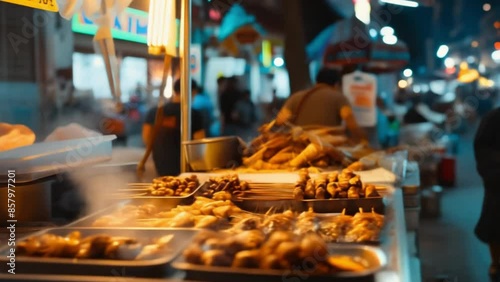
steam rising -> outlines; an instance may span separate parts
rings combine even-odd
[[[95,213],[116,204],[123,202],[126,194],[123,190],[129,188],[128,184],[134,182],[150,182],[155,175],[154,166],[150,158],[146,166],[146,174],[143,178],[139,180],[136,174],[136,168],[138,160],[142,157],[143,152],[142,148],[119,148],[113,148],[112,160],[108,163],[86,168],[73,170],[70,174],[70,178],[73,182],[86,203],[85,211],[80,212],[84,215]],[[135,191],[134,194],[142,191]]]

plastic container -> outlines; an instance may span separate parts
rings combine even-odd
[[[419,207],[417,208],[405,208],[404,213],[405,211],[405,215],[406,229],[409,231],[417,230],[419,229],[420,215],[421,208]]]
[[[436,218],[440,217],[441,213],[441,197],[443,190],[441,186],[434,186],[427,189],[422,190],[421,204],[422,208],[422,217],[427,218]]]
[[[456,159],[455,157],[450,155],[445,155],[441,160],[438,167],[438,183],[442,186],[447,187],[451,187],[455,186],[456,176]]]
[[[7,183],[7,177],[6,172],[9,170],[15,170],[16,178],[16,183],[26,183],[50,176],[79,167],[86,166],[110,160],[112,151],[112,140],[116,139],[115,135],[93,137],[61,141],[36,143],[32,145],[18,148],[0,153],[0,171],[5,172],[0,175],[0,183]]]

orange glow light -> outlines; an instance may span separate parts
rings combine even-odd
[[[500,42],[496,42],[495,41],[494,46],[496,50],[500,50]]]
[[[497,29],[500,29],[500,21],[495,21],[494,23],[494,27]]]

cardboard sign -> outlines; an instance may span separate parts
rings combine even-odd
[[[375,75],[359,72],[358,71],[353,73],[345,75],[342,79],[343,89],[343,93],[348,99],[350,103],[357,122],[361,127],[371,127],[376,125],[376,107],[377,85]]]
[[[58,12],[59,11],[58,6],[56,2],[56,0],[0,0],[1,1],[19,5],[33,8],[43,10],[54,12]]]

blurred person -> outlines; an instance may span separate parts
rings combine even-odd
[[[181,153],[181,109],[180,100],[181,82],[179,78],[174,84],[173,89],[173,93],[171,101],[167,103],[163,106],[163,115],[160,120],[160,125],[159,130],[156,134],[152,151],[153,159],[156,169],[158,175],[163,176],[167,175],[176,176],[181,173],[181,167],[180,163]],[[202,114],[198,111],[192,109],[191,118],[192,139],[201,139],[205,137],[204,124]],[[142,136],[144,144],[150,144],[154,128],[157,108],[155,107],[148,111],[142,131]],[[196,82],[192,81],[192,91],[196,91],[198,87]]]
[[[211,133],[211,127],[214,120],[214,107],[210,98],[206,93],[204,93],[201,87],[197,86],[196,89],[193,89],[192,94],[193,98],[192,103],[192,109],[196,110],[200,112],[203,118],[203,123],[204,123],[203,127],[206,135],[211,137],[217,134]]]
[[[241,97],[241,92],[240,92],[237,78],[233,76],[233,77],[226,78],[225,83],[223,86],[224,88],[221,90],[219,98],[219,103],[221,114],[221,127],[222,135],[228,136],[229,135],[236,135],[237,122],[233,118],[233,113],[235,105]]]
[[[273,89],[272,94],[272,100],[268,105],[266,111],[266,122],[268,122],[272,120],[279,112],[280,110],[283,106],[283,99],[278,98],[276,89]]]
[[[406,124],[411,124],[424,123],[431,122],[437,125],[440,125],[444,123],[446,119],[446,115],[436,112],[430,109],[429,106],[422,101],[421,95],[417,94],[410,99],[410,105],[408,110],[404,116],[403,121]]]
[[[235,129],[234,130],[235,134],[243,139],[243,140],[248,141],[255,137],[257,135],[257,131],[255,126],[258,119],[257,116],[257,109],[255,105],[251,99],[251,94],[250,90],[244,90],[242,94],[241,98],[237,101],[234,107],[232,114],[232,119],[235,123],[234,125]]]
[[[497,176],[500,175],[500,132],[499,128],[500,122],[500,108],[496,108],[484,116],[481,121],[474,140],[474,152],[477,170],[482,179],[485,192],[482,207],[481,215],[475,229],[475,233],[478,238],[489,246],[492,261],[489,272],[491,281],[500,282],[500,204],[500,178]]]
[[[365,132],[358,126],[351,107],[347,99],[343,94],[340,87],[341,75],[339,71],[327,68],[323,68],[319,72],[316,78],[316,84],[310,89],[301,91],[290,96],[278,114],[276,120],[276,124],[282,124],[286,122],[290,122],[298,126],[311,125],[318,125],[336,127],[345,124],[352,138],[357,141],[366,140]]]

